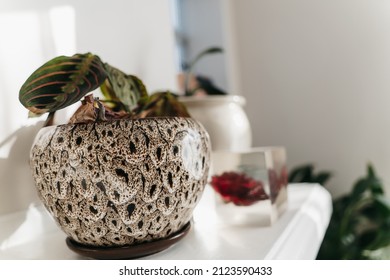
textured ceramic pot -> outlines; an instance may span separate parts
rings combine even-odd
[[[194,207],[199,202],[206,183],[209,168],[210,141],[207,133],[198,122],[190,118],[150,118],[135,120],[122,120],[87,124],[63,125],[43,128],[37,136],[30,155],[33,175],[39,195],[45,206],[65,233],[75,241],[81,244],[96,246],[119,246],[135,244],[164,238],[178,231],[190,221]]]

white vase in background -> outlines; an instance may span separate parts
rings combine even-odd
[[[213,151],[240,151],[250,149],[252,142],[252,134],[250,124],[246,114],[243,108],[245,101],[244,97],[235,95],[216,96],[201,96],[203,97],[193,96],[188,97],[186,96],[180,97],[180,101],[185,104],[191,116],[202,123],[210,136]]]

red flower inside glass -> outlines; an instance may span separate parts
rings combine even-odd
[[[243,173],[233,172],[225,172],[221,175],[215,176],[212,177],[211,184],[214,190],[220,194],[225,202],[231,202],[236,205],[243,206],[248,206],[253,204],[258,201],[263,200],[269,199],[268,195],[265,192],[263,183],[252,178]]]

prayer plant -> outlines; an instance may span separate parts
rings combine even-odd
[[[149,95],[143,82],[135,76],[127,74],[103,61],[96,55],[87,52],[86,54],[76,54],[70,57],[66,56],[55,57],[34,71],[22,86],[19,93],[19,100],[30,112],[30,116],[38,116],[49,112],[48,124],[51,123],[55,112],[79,101],[84,97],[82,104],[71,118],[69,123],[84,123],[126,118],[136,118],[173,116],[190,117],[185,106],[178,102],[175,95],[169,92],[157,92]],[[99,87],[104,98],[100,99],[87,94]]]

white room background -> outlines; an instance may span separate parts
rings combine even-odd
[[[385,182],[390,194],[390,1],[352,0],[178,0],[189,10],[183,11],[194,15],[186,23],[191,25],[188,29],[190,55],[210,44],[220,43],[226,50],[224,57],[226,64],[214,74],[221,86],[227,88],[230,93],[242,95],[247,99],[246,110],[252,125],[254,145],[284,145],[287,149],[289,168],[306,163],[315,163],[317,170],[331,170],[335,174],[327,186],[332,194],[337,196],[349,191],[357,178],[365,174],[366,164],[371,162]],[[204,60],[197,71],[204,72],[214,68],[211,60]],[[208,22],[212,26],[219,23],[219,27],[207,27]],[[194,18],[202,18],[199,25]],[[222,72],[226,79],[218,78]]]

